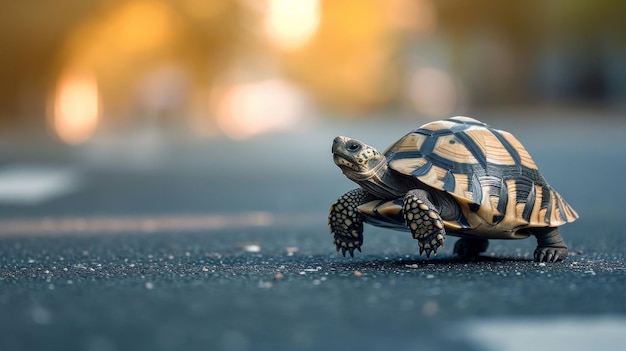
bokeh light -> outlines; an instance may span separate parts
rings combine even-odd
[[[315,33],[320,23],[320,11],[319,0],[268,0],[267,12],[265,20],[265,30],[272,43],[284,50],[293,50],[298,48],[307,43]]]
[[[99,99],[97,83],[95,76],[88,72],[75,71],[69,70],[59,80],[54,101],[54,108],[53,123],[54,129],[61,140],[68,144],[79,144],[88,140],[96,130],[99,119]]]
[[[298,89],[281,80],[273,79],[268,80],[228,85],[217,89],[213,95],[214,110],[217,120],[217,125],[224,134],[235,140],[242,140],[263,133],[287,130],[296,126],[298,121],[306,115],[306,99]]]

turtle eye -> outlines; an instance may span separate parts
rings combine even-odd
[[[346,145],[347,150],[351,152],[356,152],[360,150],[361,149],[361,145],[358,143],[354,141],[349,141]]]

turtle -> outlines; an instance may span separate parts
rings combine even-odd
[[[363,224],[368,223],[376,226],[410,232],[418,242],[419,254],[436,255],[439,247],[443,247],[447,235],[460,237],[454,245],[454,254],[466,258],[474,258],[486,251],[489,239],[523,239],[533,235],[538,243],[533,256],[535,262],[557,262],[567,258],[568,248],[558,230],[559,226],[576,220],[580,215],[548,184],[524,146],[511,133],[493,128],[477,119],[460,116],[427,123],[405,135],[382,152],[358,140],[343,136],[335,137],[332,146],[333,160],[347,178],[360,185],[341,196],[330,206],[328,222],[336,249],[345,256],[347,251],[353,258],[355,249],[360,252],[363,241]]]

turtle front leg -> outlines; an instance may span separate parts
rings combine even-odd
[[[364,216],[358,212],[357,207],[374,199],[373,196],[358,188],[350,191],[343,195],[330,207],[328,221],[331,234],[334,234],[334,241],[337,251],[341,250],[344,257],[347,250],[353,258],[355,250],[361,251],[361,246],[363,242],[363,223],[365,220]]]
[[[534,262],[557,262],[566,259],[568,255],[568,250],[567,246],[559,233],[558,228],[549,227],[545,228],[538,228],[534,230],[532,234],[536,237],[538,245],[534,252]]]
[[[403,213],[405,221],[411,232],[414,239],[418,240],[420,251],[420,255],[425,251],[428,259],[432,251],[436,255],[438,247],[444,247],[445,232],[444,225],[439,213],[429,199],[426,191],[419,189],[408,191],[404,199],[404,209]]]

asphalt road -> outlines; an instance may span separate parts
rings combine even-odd
[[[247,142],[174,140],[164,145],[114,141],[77,149],[4,143],[0,152],[0,350],[297,350],[415,349],[426,350],[616,349],[626,343],[626,262],[622,180],[626,170],[626,122],[604,112],[561,113],[555,120],[551,111],[535,112],[532,119],[520,119],[528,110],[499,121],[494,113],[481,116],[495,127],[512,131],[525,144],[548,180],[581,215],[580,220],[561,229],[572,255],[562,264],[537,264],[531,261],[534,240],[493,241],[482,258],[466,262],[452,257],[453,237],[436,258],[418,257],[417,244],[408,234],[366,226],[364,252],[353,259],[336,255],[326,225],[326,209],[335,198],[352,187],[330,160],[330,142],[336,134],[353,135],[382,148],[419,122],[402,119],[386,123],[318,123],[297,134],[262,136]],[[36,184],[50,178],[56,192],[14,182],[32,178]],[[3,182],[31,189],[30,193],[2,195]]]

